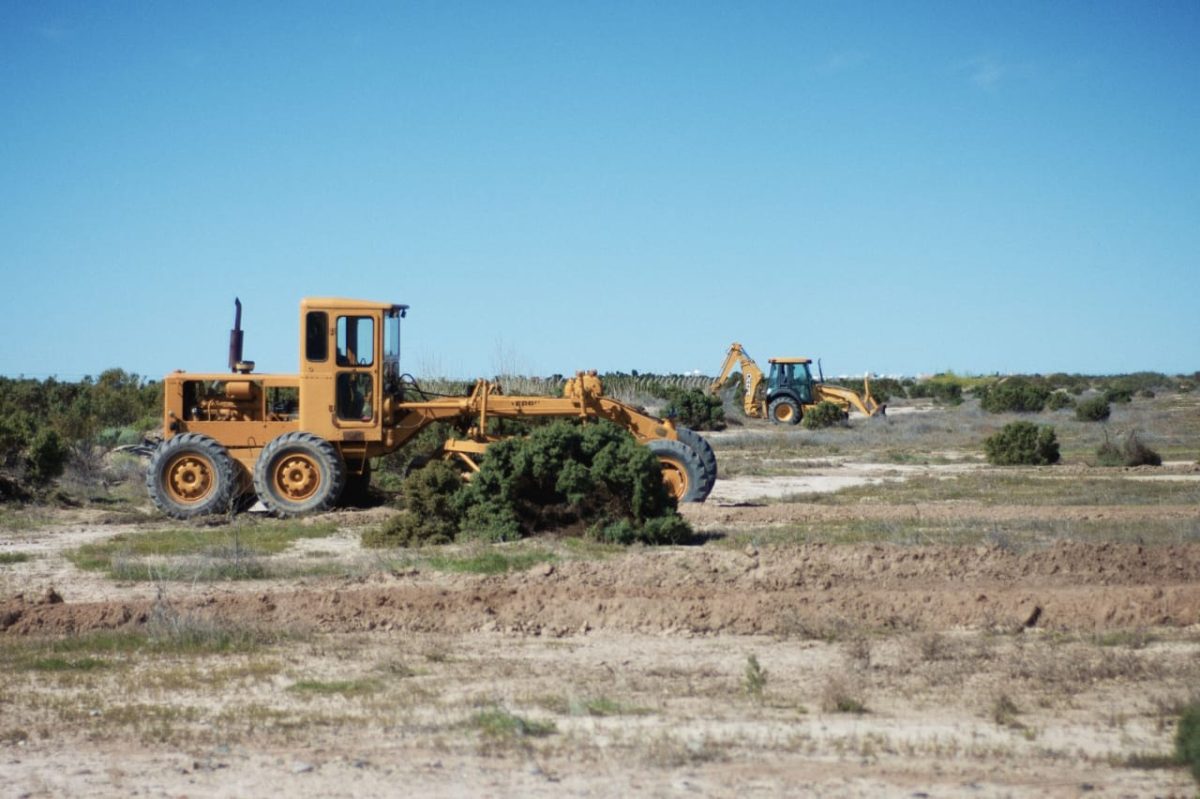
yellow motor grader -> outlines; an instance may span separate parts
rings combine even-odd
[[[237,300],[229,351],[229,373],[172,373],[164,379],[163,439],[152,455],[146,480],[151,499],[168,516],[183,518],[225,511],[254,495],[276,515],[291,516],[331,508],[347,490],[360,491],[370,481],[371,459],[397,450],[430,424],[449,421],[462,435],[445,441],[444,453],[476,472],[479,458],[497,437],[489,432],[489,422],[497,418],[568,417],[606,419],[626,429],[658,457],[667,489],[679,502],[702,502],[712,489],[717,471],[713,449],[699,434],[605,396],[596,373],[580,373],[566,382],[562,397],[505,395],[500,384],[480,379],[466,396],[428,398],[400,368],[400,323],[409,306],[357,300],[309,298],[300,303],[300,370],[298,375],[255,374],[253,362],[242,360],[241,302]]]
[[[763,371],[738,342],[734,342],[729,349],[719,374],[710,385],[710,393],[718,395],[735,367],[741,370],[744,391],[743,408],[746,416],[754,418],[768,418],[772,423],[797,425],[807,409],[823,401],[833,402],[841,407],[845,415],[852,407],[868,417],[885,414],[887,406],[877,402],[871,394],[868,380],[864,376],[864,390],[861,396],[852,390],[826,384],[822,375],[820,380],[814,380],[810,369],[811,359],[794,357],[771,358],[769,377]]]

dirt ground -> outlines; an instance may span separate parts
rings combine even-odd
[[[434,560],[361,550],[357,536],[389,510],[333,514],[334,533],[297,542],[282,558],[340,564],[341,572],[235,581],[125,580],[78,568],[68,554],[85,544],[157,529],[165,522],[102,524],[86,511],[58,511],[41,524],[0,529],[0,551],[30,556],[0,566],[0,646],[8,672],[0,691],[0,797],[12,796],[537,796],[1194,796],[1198,784],[1170,759],[1178,709],[1200,692],[1200,507],[1171,493],[1152,501],[1122,499],[1139,473],[1062,467],[1048,497],[1032,503],[995,496],[942,499],[897,494],[840,503],[778,501],[794,494],[961,478],[989,468],[975,461],[901,466],[846,457],[795,466],[788,474],[742,474],[719,480],[710,502],[683,511],[705,543],[674,548],[590,549],[566,540],[500,548],[501,553],[533,552],[532,565],[489,575],[439,568]],[[884,523],[925,532],[903,540],[823,540],[812,531]],[[947,526],[1046,533],[1034,543],[991,534],[947,544],[929,532]],[[1070,484],[1083,479],[1122,481],[1111,501],[1071,502]],[[1200,475],[1183,463],[1160,473],[1192,486]],[[1013,473],[1047,481],[1035,470]]]

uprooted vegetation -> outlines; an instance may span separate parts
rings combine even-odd
[[[403,511],[388,523],[363,535],[363,543],[369,546],[407,546],[442,543],[458,540],[511,541],[544,532],[567,533],[585,531],[591,537],[608,542],[683,543],[691,533],[664,487],[657,458],[629,434],[608,422],[580,425],[566,420],[536,428],[528,437],[502,440],[490,446],[479,472],[465,484],[459,471],[445,461],[436,461],[408,476],[400,488]]]

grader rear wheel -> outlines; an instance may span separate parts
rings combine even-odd
[[[237,481],[237,469],[226,449],[211,437],[193,433],[183,433],[161,443],[152,456],[146,475],[147,490],[155,505],[168,516],[180,519],[227,511],[234,495]]]
[[[646,446],[658,458],[667,490],[678,502],[702,502],[706,495],[702,490],[704,479],[704,469],[696,452],[681,441],[666,439],[656,439],[648,442]]]
[[[294,432],[279,436],[265,446],[254,468],[254,482],[256,493],[265,506],[276,515],[289,516],[328,509],[336,502],[342,491],[345,479],[345,466],[341,455],[331,443],[313,434]]]

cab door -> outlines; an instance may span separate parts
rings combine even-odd
[[[358,430],[374,427],[379,406],[379,388],[376,376],[377,370],[379,324],[377,316],[367,313],[349,311],[337,313],[334,329],[334,424],[341,429]]]

